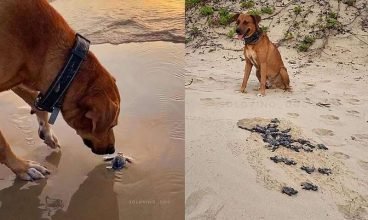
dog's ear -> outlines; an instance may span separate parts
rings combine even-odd
[[[87,98],[85,103],[87,106],[88,110],[85,114],[85,117],[91,120],[92,124],[92,131],[90,132],[94,133],[97,131],[101,131],[104,129],[108,129],[112,122],[116,119],[118,111],[117,112],[118,106],[116,103],[114,103],[107,97],[102,94],[98,94]]]
[[[233,22],[237,20],[241,13],[239,12],[237,12],[232,16],[231,21],[232,22]]]
[[[85,117],[91,120],[92,124],[92,131],[90,132],[94,133],[95,132],[97,128],[97,124],[99,120],[100,116],[99,118],[98,110],[97,112],[96,109],[92,109],[88,111],[85,115]]]
[[[261,17],[258,15],[251,15],[256,25],[258,26],[259,22],[261,21]]]

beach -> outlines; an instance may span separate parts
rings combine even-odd
[[[105,67],[116,79],[122,100],[118,126],[114,128],[117,152],[121,152],[133,158],[133,163],[118,172],[105,168],[111,164],[103,162],[103,157],[92,153],[83,143],[81,139],[64,121],[60,114],[53,128],[61,144],[61,150],[49,149],[37,135],[38,124],[35,116],[30,114],[30,107],[10,91],[0,93],[0,109],[1,130],[17,156],[38,162],[47,167],[51,172],[47,179],[31,182],[19,181],[12,172],[4,166],[0,166],[0,219],[141,219],[181,219],[184,214],[184,80],[183,65],[184,45],[173,38],[169,39],[159,37],[134,40],[129,36],[118,37],[119,29],[131,28],[130,24],[125,25],[117,22],[124,19],[119,16],[114,16],[115,11],[103,11],[112,7],[120,13],[124,12],[124,4],[117,8],[118,1],[111,2],[113,6],[96,1],[89,3],[81,1],[53,1],[52,5],[63,14],[72,27],[81,34],[85,33],[92,41],[91,50]],[[102,33],[93,33],[92,28],[100,18],[99,28],[117,23],[118,27],[112,27],[111,38]],[[80,19],[89,8],[94,12],[95,17],[91,16],[86,19]],[[75,3],[72,11],[67,10],[74,4]],[[102,11],[96,12],[100,6]]]
[[[367,35],[360,27],[359,18],[352,28],[360,40],[353,35],[331,36],[322,53],[299,52],[293,47],[284,42],[279,49],[290,77],[292,92],[285,92],[281,90],[266,90],[266,97],[257,97],[259,83],[253,68],[247,87],[247,93],[239,93],[243,76],[244,64],[243,45],[241,41],[230,39],[226,36],[231,27],[208,26],[207,18],[201,17],[195,9],[187,13],[187,29],[192,30],[198,27],[200,34],[188,43],[186,50],[186,150],[186,219],[368,219],[368,111],[368,98],[366,90],[368,79],[368,58]],[[328,150],[314,150],[314,152],[296,152],[282,148],[272,152],[262,140],[261,135],[238,128],[238,123],[251,122],[255,124],[268,124],[272,118],[277,118],[298,137],[326,145]],[[267,34],[273,43],[279,41],[290,23],[284,22],[277,23],[275,20],[283,20],[287,11],[292,12],[293,6],[283,11],[274,19]],[[332,168],[332,175],[323,175],[317,172],[308,174],[299,168],[303,165]],[[274,162],[269,158],[276,155],[283,156],[294,159],[298,164],[292,166]],[[303,190],[299,184],[306,181],[313,183],[319,187],[317,192]],[[290,197],[280,192],[283,186],[288,186],[298,190],[298,194]],[[229,5],[234,11],[238,10],[236,3],[221,1],[214,7],[224,7]],[[260,23],[267,27],[271,20],[267,20]],[[276,7],[275,12],[282,8]]]

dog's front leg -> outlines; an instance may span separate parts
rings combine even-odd
[[[15,156],[6,140],[5,139],[1,132],[0,133],[0,163],[4,164],[12,170],[20,179],[30,181],[45,178],[44,174],[45,175],[50,173],[49,172],[46,168],[35,162],[31,161],[22,160]]]
[[[36,98],[38,94],[36,91],[31,90],[26,87],[22,85],[19,85],[19,86],[12,88],[13,92],[17,94],[19,96],[30,105],[32,109],[32,113],[36,113],[39,126],[38,133],[40,138],[50,147],[52,148],[56,148],[60,147],[58,140],[56,136],[53,132],[49,124],[48,123],[48,113],[46,112],[35,109],[34,104]]]
[[[261,74],[260,86],[258,96],[264,96],[265,94],[266,85],[267,77],[267,64],[265,63],[261,63],[260,68],[260,76]]]
[[[242,85],[240,91],[240,92],[244,93],[246,92],[246,88],[247,84],[250,74],[252,67],[253,66],[251,62],[246,58],[246,63],[245,67],[243,80]]]

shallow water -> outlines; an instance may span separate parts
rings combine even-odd
[[[129,42],[164,41],[177,42],[184,42],[184,0],[92,0],[56,0],[51,3],[68,21],[72,26],[76,30],[90,39],[93,44],[108,43],[117,44]]]
[[[21,100],[10,92],[0,93],[0,128],[11,145],[14,152],[20,157],[40,162],[48,167],[52,173],[48,179],[30,183],[14,180],[15,176],[4,166],[0,165],[0,219],[132,219],[182,219],[184,215],[184,118],[183,57],[184,45],[164,42],[133,43],[122,45],[105,44],[92,46],[92,50],[108,70],[116,77],[122,100],[119,124],[115,129],[117,150],[133,157],[135,163],[122,171],[114,172],[107,170],[101,156],[95,155],[86,147],[72,129],[59,117],[54,128],[62,145],[61,151],[52,151],[37,138],[37,125],[36,118],[29,114],[29,107]]]

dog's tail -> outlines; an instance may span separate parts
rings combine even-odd
[[[281,77],[284,85],[285,90],[287,91],[291,91],[290,81],[289,78],[288,73],[285,67],[281,67],[280,72]]]

